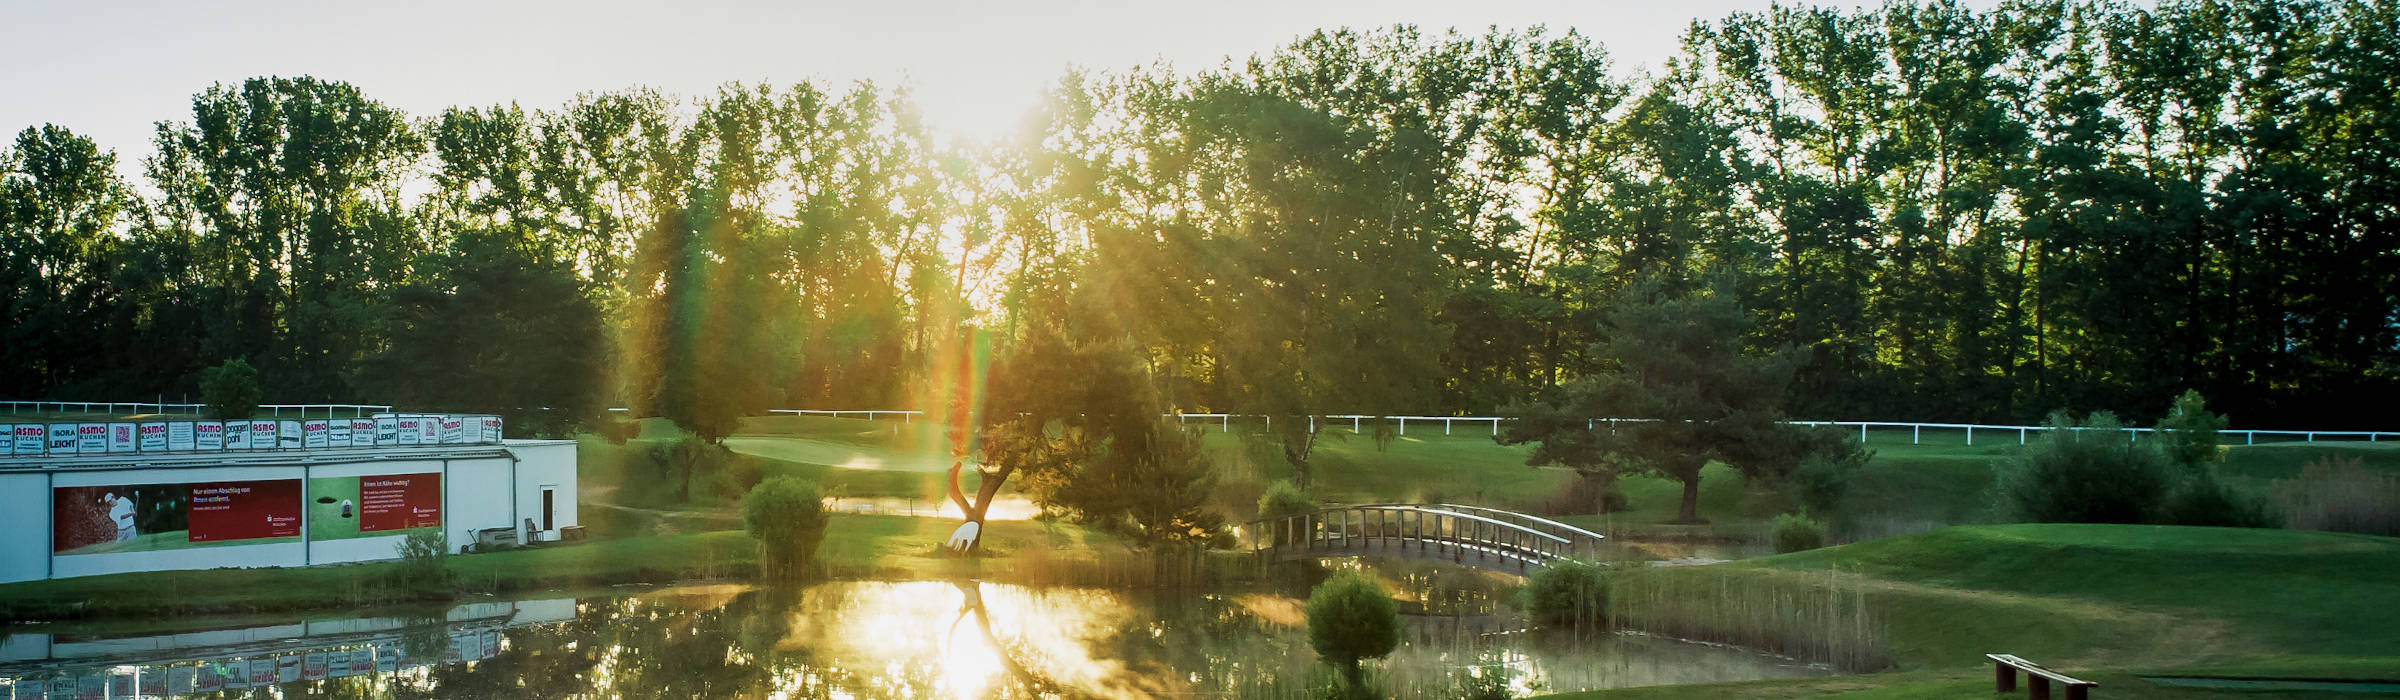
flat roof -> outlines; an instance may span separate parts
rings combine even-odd
[[[150,469],[175,469],[252,466],[301,466],[371,462],[512,457],[511,448],[575,444],[574,440],[552,439],[505,439],[499,444],[473,444],[287,449],[252,451],[205,451],[110,453],[83,455],[0,457],[0,473],[20,472]]]

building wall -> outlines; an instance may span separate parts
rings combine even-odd
[[[235,466],[65,468],[0,472],[0,582],[19,581],[156,570],[286,566],[344,563],[394,558],[404,535],[311,539],[311,479],[441,474],[441,527],[453,551],[475,540],[476,530],[512,527],[522,537],[524,519],[541,520],[542,488],[555,489],[549,528],[535,535],[537,541],[556,541],[559,529],[576,525],[575,443],[563,441],[513,441],[505,447],[509,456],[491,455],[492,447],[457,451],[462,459],[423,454],[329,464],[286,464]],[[54,488],[301,479],[301,539],[258,544],[230,543],[174,549],[53,555]],[[353,453],[327,456],[329,460],[359,458]],[[304,462],[311,457],[302,453],[293,459]]]

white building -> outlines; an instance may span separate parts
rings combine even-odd
[[[28,453],[20,443],[0,455],[0,583],[156,570],[317,565],[396,558],[398,545],[412,532],[439,531],[453,551],[476,541],[480,530],[505,530],[516,537],[551,542],[577,522],[576,445],[568,440],[500,440],[497,418],[485,416],[386,416],[349,420],[259,422],[271,437],[236,446],[227,436],[205,437],[230,428],[234,422],[188,421],[58,424],[9,424],[11,436],[44,435],[42,449]],[[112,450],[121,431],[130,447]]]

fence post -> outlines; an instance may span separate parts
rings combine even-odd
[[[1921,444],[1921,433],[1922,425],[1912,425],[1912,445]]]
[[[1397,416],[1398,424],[1397,434],[1403,436],[1405,435],[1405,426],[1406,416]]]
[[[1491,419],[1492,435],[1496,437],[1498,435],[1500,422],[1500,418],[1495,417]]]
[[[1860,425],[1861,443],[1863,444],[1867,442],[1867,426],[1863,421]]]
[[[1966,428],[1966,446],[1972,446],[1973,442],[1973,432],[1974,426],[1969,424]]]
[[[1221,414],[1221,432],[1229,432],[1229,428],[1230,414]]]
[[[1451,435],[1453,422],[1451,418],[1447,417],[1444,417],[1444,435],[1446,436]]]

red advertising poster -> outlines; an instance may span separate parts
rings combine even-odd
[[[201,483],[191,485],[189,512],[189,542],[202,542],[296,536],[300,534],[302,487],[300,479],[285,480]]]
[[[437,473],[359,477],[359,530],[363,532],[410,529],[441,524],[441,475]]]

